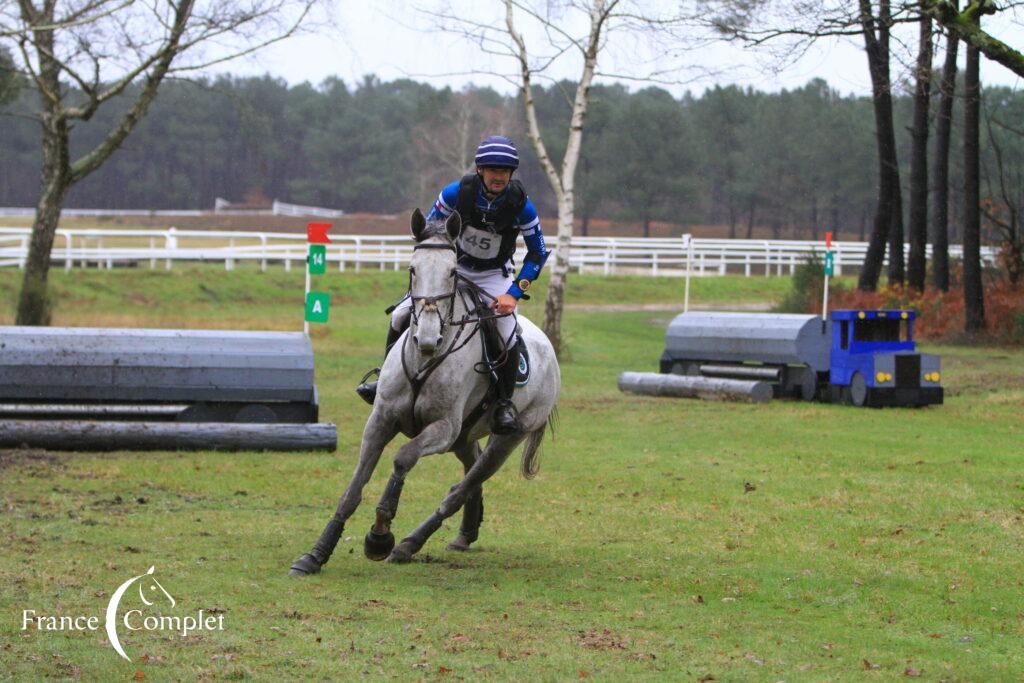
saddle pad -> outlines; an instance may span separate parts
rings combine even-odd
[[[522,343],[519,346],[520,352],[516,377],[516,382],[517,386],[524,386],[529,382],[531,364],[526,344]]]

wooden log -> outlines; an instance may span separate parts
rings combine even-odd
[[[28,447],[62,451],[159,450],[292,451],[337,450],[337,432],[335,424],[277,423],[254,424],[237,423],[127,422],[60,420],[2,420],[0,424],[0,448]]]
[[[643,395],[691,398],[700,398],[708,400],[736,400],[763,403],[770,401],[772,397],[772,386],[765,382],[705,377],[683,376],[669,374],[653,373],[623,372],[619,377],[618,386],[621,391]]]
[[[776,367],[769,367],[734,365],[700,365],[700,375],[711,377],[736,378],[754,380],[778,381],[780,377],[780,369]]]

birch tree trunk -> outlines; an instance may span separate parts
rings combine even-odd
[[[571,238],[573,234],[575,177],[580,156],[582,136],[604,23],[617,1],[594,0],[589,9],[590,27],[587,42],[583,49],[583,68],[575,94],[567,144],[560,173],[555,167],[541,136],[532,89],[532,74],[525,42],[515,26],[512,0],[506,0],[506,27],[517,49],[520,68],[521,90],[528,126],[528,135],[551,187],[556,197],[558,210],[558,228],[545,308],[544,331],[553,345],[556,354],[560,354],[563,342],[561,328],[565,287],[570,261]]]

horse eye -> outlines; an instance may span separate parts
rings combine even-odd
[[[415,270],[413,266],[411,266],[408,268],[408,272],[412,273],[411,274],[415,273]]]

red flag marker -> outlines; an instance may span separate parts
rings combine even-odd
[[[826,248],[830,250],[832,246],[832,232],[826,232],[825,240],[826,242]]]
[[[310,243],[325,244],[331,243],[327,233],[333,226],[329,223],[307,223],[307,240]]]

